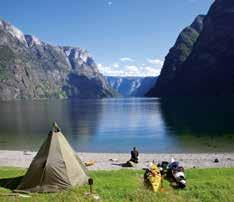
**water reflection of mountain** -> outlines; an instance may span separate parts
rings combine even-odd
[[[47,135],[50,123],[49,116],[48,108],[46,107],[48,103],[43,101],[43,102],[36,101],[32,102],[23,101],[13,102],[1,103],[0,108],[0,128],[1,134],[0,141],[2,141],[1,147],[3,150],[6,146],[7,149],[22,149],[20,148],[29,149],[35,149],[42,143],[43,137]]]
[[[101,111],[101,105],[96,105],[96,101],[78,100],[46,100],[44,101],[36,101],[32,102],[24,101],[4,103],[1,103],[0,108],[0,143],[1,149],[28,149],[33,150],[38,148],[47,135],[54,121],[58,122],[69,142],[73,142],[76,148],[77,144],[82,145],[89,141],[89,137],[93,134],[95,134],[96,127],[98,123],[98,118]]]
[[[93,138],[91,137],[96,135],[96,131],[99,124],[101,113],[102,115],[102,105],[100,100],[70,100],[66,102],[67,118],[68,124],[65,126],[66,130],[66,134],[69,134],[69,139],[74,148],[78,151],[85,150],[86,146],[86,145],[90,143],[92,139]]]
[[[234,133],[234,126],[233,122],[234,114],[234,110],[233,99],[209,98],[204,99],[192,98],[180,98],[175,99],[160,99],[160,106],[163,117],[168,128],[172,129],[179,134],[185,131],[189,131],[193,134],[207,134],[220,135],[230,133],[230,134]]]
[[[213,149],[220,151],[229,146],[232,151],[231,147],[233,147],[234,139],[234,123],[233,125],[234,110],[233,99],[227,98],[177,98],[161,99],[159,102],[161,111],[167,130],[171,132],[167,133],[175,136],[182,146],[186,151],[185,147],[191,147],[199,149],[198,145],[202,147],[203,145],[202,151],[206,151],[204,148],[207,147],[207,151],[210,151]]]
[[[232,123],[234,112],[233,99],[222,99],[214,99],[128,99],[86,100],[49,100],[29,102],[25,101],[19,102],[1,103],[0,108],[0,149],[15,149],[19,150],[26,149],[37,149],[45,138],[51,128],[52,122],[55,121],[59,124],[68,140],[77,151],[102,152],[124,152],[129,151],[133,145],[138,147],[141,151],[148,152],[220,152],[234,151],[234,124]]]

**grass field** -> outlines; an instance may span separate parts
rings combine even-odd
[[[124,170],[114,171],[93,171],[90,173],[94,180],[94,190],[100,197],[102,201],[111,201],[116,202],[121,201],[137,201],[141,202],[153,201],[151,202],[162,201],[168,202],[175,201],[179,201],[183,202],[190,201],[212,202],[219,201],[225,202],[234,201],[234,168],[226,168],[222,169],[191,169],[186,171],[186,174],[188,186],[185,190],[174,190],[167,181],[164,182],[165,188],[163,193],[153,193],[145,188],[143,185],[143,171]],[[78,188],[74,188],[70,190],[55,194],[34,194],[29,198],[24,198],[17,196],[5,196],[12,191],[0,187],[0,202],[18,201],[41,202],[39,201],[53,202],[64,201],[62,202],[90,201],[94,201],[84,194],[89,190],[88,186]],[[19,176],[24,174],[26,170],[13,168],[0,168],[0,179]]]

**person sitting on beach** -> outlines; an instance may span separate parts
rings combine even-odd
[[[131,152],[131,157],[130,161],[135,162],[133,163],[138,163],[139,160],[138,155],[139,157],[139,153],[136,148],[135,146]]]

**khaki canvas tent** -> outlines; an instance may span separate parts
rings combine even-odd
[[[16,191],[20,192],[24,191],[33,192],[57,192],[77,185],[79,186],[88,183],[89,176],[86,168],[81,161],[77,155],[73,150],[63,135],[56,123],[55,123],[52,130],[34,158],[26,174],[18,186]]]

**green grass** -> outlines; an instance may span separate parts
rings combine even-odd
[[[212,202],[221,201],[223,202],[234,201],[234,168],[225,168],[221,169],[194,169],[186,170],[187,181],[188,185],[185,190],[174,190],[167,181],[164,182],[165,186],[165,191],[162,193],[153,193],[145,188],[143,185],[143,171],[124,170],[114,171],[92,171],[90,173],[94,180],[94,191],[101,197],[102,201],[111,201],[115,202],[132,201],[140,201],[144,202],[151,201],[163,201],[167,202],[179,201],[183,202],[190,201]],[[3,196],[11,191],[0,187],[0,202],[21,201],[37,202],[44,201],[53,202],[62,201],[67,202],[86,201],[94,201],[84,194],[89,190],[88,186],[79,187],[70,190],[55,194],[32,194],[30,198],[20,198],[16,196]],[[13,168],[0,168],[0,179],[19,176],[24,174],[25,170]]]

